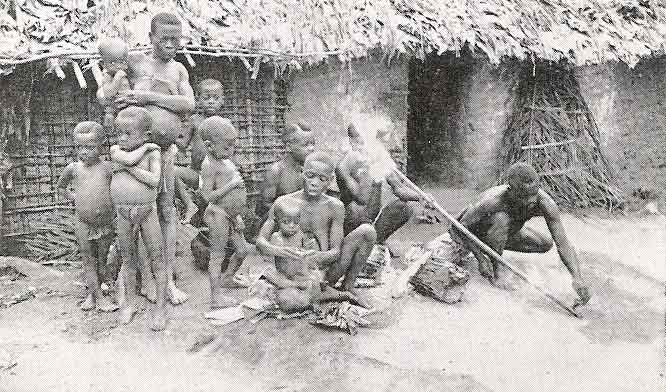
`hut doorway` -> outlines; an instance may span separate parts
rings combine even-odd
[[[460,127],[464,114],[464,99],[465,87],[473,69],[471,55],[466,52],[462,54],[448,53],[441,55],[428,55],[424,61],[413,59],[409,65],[409,76],[408,99],[409,114],[407,124],[408,173],[419,181],[442,184],[448,186],[458,186],[464,183],[464,128]]]

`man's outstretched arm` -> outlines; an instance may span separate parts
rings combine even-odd
[[[559,209],[555,202],[547,194],[541,197],[542,209],[546,223],[556,246],[561,260],[572,276],[572,285],[580,298],[578,305],[588,303],[590,296],[589,290],[582,277],[580,268],[580,264],[575,250],[568,238],[562,221]]]

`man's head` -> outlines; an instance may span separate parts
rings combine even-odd
[[[533,166],[527,163],[519,162],[510,166],[507,172],[506,176],[509,187],[509,195],[512,201],[526,203],[538,194],[539,188],[539,177]]]
[[[291,237],[298,231],[301,215],[301,211],[300,206],[281,203],[276,205],[275,211],[275,219],[283,236],[287,237]]]
[[[236,140],[238,136],[238,132],[230,120],[217,116],[211,116],[202,121],[198,129],[200,133],[209,154],[216,159],[229,159],[234,153]]]
[[[174,58],[177,50],[180,48],[182,36],[182,25],[179,19],[174,15],[170,13],[158,13],[151,19],[151,29],[149,36],[155,56],[165,62]]]
[[[282,140],[285,146],[287,153],[291,155],[297,162],[302,163],[305,161],[306,157],[314,151],[315,141],[314,133],[308,125],[304,121],[300,121],[289,125],[283,130],[282,136]]]
[[[312,196],[316,197],[322,195],[328,188],[334,177],[335,163],[329,155],[323,152],[313,152],[307,156],[303,164],[302,175],[304,182],[303,190],[307,196]]]
[[[118,132],[118,143],[121,148],[126,151],[132,151],[144,144],[151,138],[151,132],[152,118],[150,112],[144,108],[133,106],[129,106],[118,113],[115,120],[115,125]]]
[[[73,132],[73,136],[78,156],[80,160],[86,164],[90,164],[98,161],[101,153],[101,146],[103,142],[103,138],[104,134],[102,125],[93,121],[83,121],[76,125]]]
[[[115,37],[117,38],[104,38],[99,41],[98,48],[103,64],[103,66],[109,73],[114,74],[119,70],[127,70],[128,66],[128,46],[122,39]]]
[[[198,91],[197,100],[199,106],[206,116],[216,115],[221,108],[224,98],[223,93],[223,87],[220,81],[213,79],[204,79],[198,85]]]

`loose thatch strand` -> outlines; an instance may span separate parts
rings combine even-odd
[[[640,58],[663,50],[666,39],[666,3],[656,0],[367,0],[121,0],[93,1],[94,6],[87,8],[88,1],[72,1],[57,3],[44,0],[0,2],[0,66],[8,67],[22,60],[32,61],[46,54],[67,56],[71,53],[93,54],[100,35],[118,35],[135,46],[148,45],[149,20],[157,11],[170,10],[183,19],[186,44],[225,48],[230,51],[246,49],[260,53],[271,53],[266,57],[281,66],[311,64],[333,56],[343,61],[366,56],[372,50],[381,49],[388,58],[401,54],[422,57],[431,52],[460,51],[465,45],[485,55],[494,64],[504,57],[535,58],[550,60],[568,59],[577,65],[607,61],[623,61],[632,67]]]

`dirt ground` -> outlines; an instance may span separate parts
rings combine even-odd
[[[84,313],[77,308],[83,294],[78,271],[54,272],[37,267],[16,281],[0,280],[0,294],[33,286],[37,297],[0,310],[0,391],[195,391],[230,390],[236,386],[249,391],[609,391],[664,391],[664,309],[666,270],[666,219],[662,216],[603,217],[593,213],[565,217],[565,225],[580,254],[584,275],[592,286],[594,297],[581,312],[583,319],[571,318],[524,284],[512,293],[490,286],[474,271],[462,304],[446,305],[412,292],[398,300],[389,300],[385,286],[368,291],[383,311],[373,318],[374,325],[352,336],[342,332],[317,329],[303,320],[265,319],[254,325],[245,320],[215,328],[202,317],[208,306],[207,276],[193,267],[188,267],[181,286],[191,295],[190,302],[170,309],[171,318],[167,331],[155,334],[148,330],[145,311],[129,326],[117,325],[117,314]],[[536,280],[571,303],[574,298],[568,276],[554,249],[544,255],[528,255],[506,252],[507,257]],[[447,226],[411,223],[390,239],[393,247],[403,253],[413,241],[431,240]],[[469,191],[435,190],[434,194],[444,207],[456,212],[473,196]],[[255,254],[248,262],[254,266],[262,262]],[[187,251],[183,257],[183,265],[192,266]],[[529,223],[545,231],[543,220]],[[242,289],[232,293],[240,299],[245,295]]]

